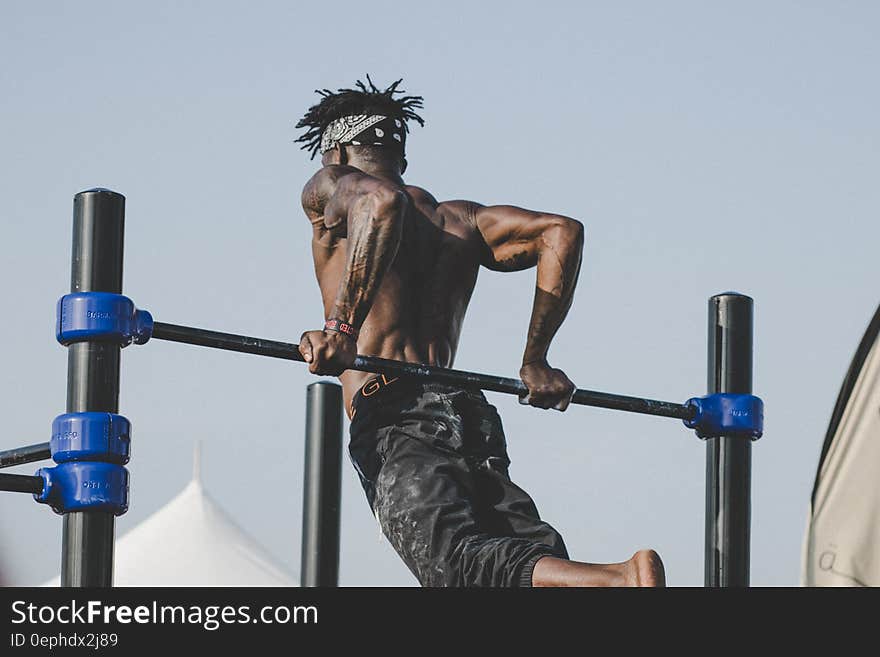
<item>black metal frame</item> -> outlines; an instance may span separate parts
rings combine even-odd
[[[6,468],[47,459],[51,458],[50,444],[47,442],[27,446],[0,451],[0,468]]]
[[[36,494],[40,494],[43,490],[43,479],[38,476],[0,473],[0,491],[17,492]]]
[[[123,267],[125,198],[120,194],[104,189],[94,189],[78,193],[74,198],[71,292],[100,291],[120,294],[122,290]],[[67,587],[112,587],[115,516],[111,513],[100,511],[81,511],[63,514],[61,585]],[[109,342],[85,341],[72,344],[68,347],[67,413],[94,411],[118,413],[120,358],[121,346]]]
[[[338,384],[322,381],[307,386],[305,457],[303,485],[303,505],[301,571],[301,587],[338,587],[340,533],[341,476],[343,428],[342,409],[342,389]]]
[[[302,581],[303,586],[336,586],[338,581],[342,430],[342,397],[339,385],[322,382],[308,386],[304,486]],[[749,586],[751,440],[734,435],[707,439],[705,563],[705,586]],[[109,190],[95,189],[76,194],[74,207],[71,292],[101,291],[120,294],[122,290],[125,197]],[[709,299],[708,344],[708,393],[752,394],[753,299],[736,293],[723,293]],[[63,514],[61,586],[112,586],[114,516],[108,512],[81,511]],[[120,345],[107,342],[87,341],[69,345],[67,412],[118,412]],[[358,355],[352,370],[425,378],[464,387],[521,395],[528,391],[520,380]],[[155,322],[152,338],[303,362],[296,344]],[[571,403],[686,420],[692,419],[696,410],[690,405],[577,389]],[[50,457],[48,442],[0,452],[0,469]],[[0,473],[0,490],[41,493],[42,478]]]
[[[417,377],[454,385],[510,394],[523,395],[528,391],[520,380],[414,363],[405,362],[367,356],[358,356],[350,369],[368,372]],[[158,339],[295,361],[305,362],[296,344],[177,325],[155,322],[152,337]],[[577,389],[571,401],[575,404],[688,420],[694,416],[694,409],[686,404],[634,397],[582,389]]]
[[[705,587],[744,587],[749,586],[750,545],[751,439],[737,436],[723,436],[707,439],[705,553]],[[748,296],[732,293],[725,293],[710,297],[708,319],[708,393],[752,394],[753,328],[753,300]]]

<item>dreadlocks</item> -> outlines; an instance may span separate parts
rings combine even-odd
[[[403,129],[407,134],[409,130],[406,121],[413,120],[424,126],[424,120],[414,111],[423,107],[423,98],[419,96],[406,96],[395,98],[395,94],[406,93],[398,88],[403,79],[398,80],[383,90],[378,89],[367,74],[367,84],[357,79],[355,89],[339,89],[335,94],[328,89],[316,91],[322,98],[318,103],[310,107],[302,119],[296,124],[296,128],[307,128],[306,132],[296,139],[295,143],[302,143],[301,149],[310,151],[312,160],[320,150],[322,135],[330,123],[345,116],[368,114],[377,114],[400,120],[403,124]]]

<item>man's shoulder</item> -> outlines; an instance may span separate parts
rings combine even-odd
[[[418,204],[424,204],[434,206],[438,211],[456,215],[461,215],[463,218],[472,214],[474,208],[478,207],[478,205],[470,201],[458,199],[439,201],[431,192],[420,186],[407,183],[404,185],[404,189],[414,202]]]
[[[353,167],[345,165],[326,165],[317,170],[305,184],[304,188],[312,187],[325,186],[329,184],[334,184],[344,177],[356,173],[363,173]]]
[[[435,206],[439,204],[436,198],[427,190],[420,186],[406,183],[402,186],[404,190],[415,203],[420,204],[429,204]]]
[[[321,168],[304,184],[302,192],[302,206],[308,212],[319,212],[334,193],[341,179],[349,175],[360,172],[356,168],[343,165],[328,165]]]
[[[476,210],[481,206],[473,201],[458,199],[453,199],[444,201],[438,204],[438,210],[445,214],[453,216],[469,226],[474,227],[476,222],[475,217]]]

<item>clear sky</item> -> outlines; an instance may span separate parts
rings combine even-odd
[[[879,6],[871,2],[458,2],[401,4],[377,2],[5,2],[0,7],[0,269],[7,306],[0,324],[0,395],[5,422],[0,448],[48,440],[52,418],[65,410],[66,356],[53,337],[54,303],[68,289],[72,197],[83,188],[108,187],[127,196],[125,291],[159,320],[292,341],[322,321],[299,192],[317,165],[293,144],[295,122],[315,99],[314,88],[348,86],[368,72],[379,85],[403,76],[405,90],[425,96],[425,128],[412,127],[407,179],[439,197],[512,204],[574,216],[587,225],[585,264],[570,315],[550,353],[580,387],[679,401],[706,392],[706,298],[731,288],[755,297],[755,390],[766,402],[766,434],[753,451],[752,582],[759,585],[796,585],[807,506],[824,431],[848,362],[877,303],[880,138],[877,77]],[[204,484],[233,517],[294,572],[299,569],[305,384],[313,380],[302,365],[158,342],[124,350],[120,409],[133,423],[131,510],[116,523],[120,534],[157,510],[189,481],[194,440],[204,440]],[[563,414],[520,407],[514,399],[492,394],[506,424],[513,478],[532,493],[544,517],[562,531],[574,558],[595,562],[624,560],[640,547],[655,547],[666,561],[669,584],[700,585],[703,575],[705,446],[677,421],[575,407]],[[533,292],[534,271],[516,274],[482,273],[465,325],[457,367],[511,376],[518,370]],[[23,495],[1,494],[0,559],[9,583],[36,584],[58,574],[61,519]],[[380,535],[348,461],[344,465],[341,582],[348,585],[412,585],[415,581]]]

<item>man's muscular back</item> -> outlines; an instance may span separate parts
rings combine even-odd
[[[400,239],[389,270],[385,274],[357,339],[358,352],[362,354],[448,367],[452,366],[464,317],[487,247],[476,227],[474,204],[464,201],[438,202],[427,190],[411,185],[397,185],[398,189],[406,196]],[[303,196],[304,207],[313,227],[313,256],[326,316],[330,317],[345,273],[348,257],[348,224],[342,204],[331,202],[341,179],[353,175],[363,182],[362,173],[350,167],[333,166],[323,168],[306,186]],[[348,401],[369,374],[349,370],[341,376]]]
[[[406,185],[397,171],[367,170],[349,164],[326,163],[303,188],[302,205],[313,227],[313,254],[326,317],[360,328],[356,348],[350,339],[328,331],[304,333],[300,348],[314,373],[340,375],[347,407],[359,385],[370,375],[344,370],[357,353],[448,367],[452,365],[466,309],[481,265],[497,271],[516,271],[537,266],[537,281],[533,309],[520,376],[530,390],[528,402],[538,407],[565,410],[575,386],[562,372],[547,365],[546,355],[551,341],[568,310],[579,271],[583,241],[583,227],[578,221],[559,215],[536,212],[512,206],[485,206],[469,201],[438,202],[423,188]]]

